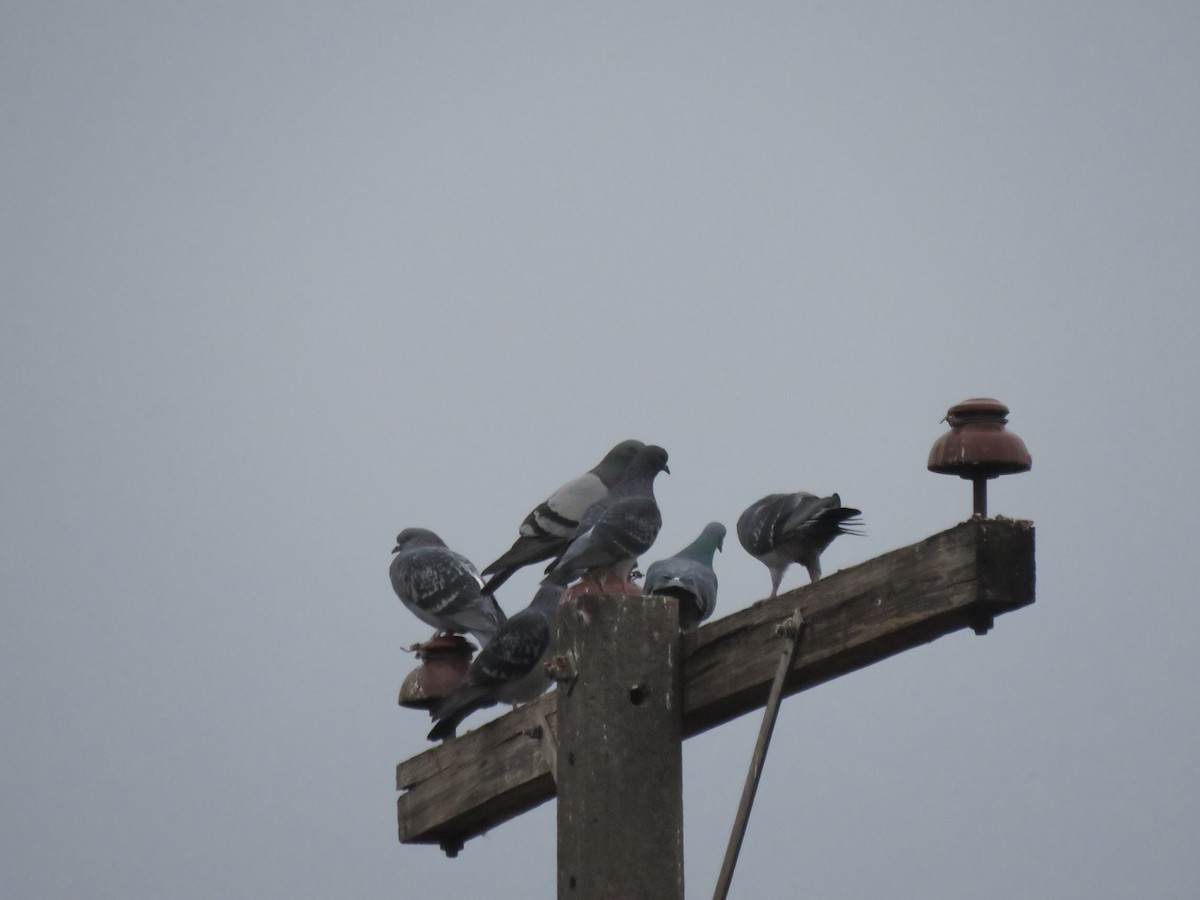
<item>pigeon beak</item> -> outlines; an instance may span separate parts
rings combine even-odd
[[[667,472],[665,473],[670,474],[670,471],[669,466],[664,463],[662,469],[662,471]]]
[[[390,552],[393,554],[400,552],[401,548],[397,546]]]

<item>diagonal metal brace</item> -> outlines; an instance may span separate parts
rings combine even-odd
[[[714,900],[723,900],[727,897],[733,873],[745,834],[748,822],[782,697],[784,683],[794,661],[805,623],[802,613],[797,609],[794,614],[777,627],[776,633],[785,639],[785,646],[781,652],[779,663],[764,712],[764,717],[753,753],[748,773],[714,894]]]

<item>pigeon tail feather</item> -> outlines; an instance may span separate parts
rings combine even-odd
[[[495,697],[489,697],[487,689],[480,687],[467,687],[448,696],[438,703],[430,713],[435,723],[428,735],[429,741],[441,741],[455,736],[458,727],[465,718],[475,711],[497,704]]]

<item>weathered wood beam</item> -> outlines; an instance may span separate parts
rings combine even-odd
[[[397,780],[400,842],[409,843],[436,843],[453,856],[463,842],[555,796],[555,786],[549,762],[540,751],[543,718],[556,733],[556,694],[551,692],[451,741],[432,748],[397,765]]]
[[[803,611],[806,634],[785,686],[785,694],[794,693],[963,628],[986,632],[995,616],[1034,602],[1034,524],[1023,520],[973,519],[920,542],[883,555],[768,601],[763,600],[683,637],[684,737],[689,737],[764,705],[778,658],[776,626],[799,608]],[[556,697],[553,692],[457,738],[400,763],[397,770],[399,837],[405,843],[437,843],[452,851],[465,841],[555,796],[555,784],[540,744],[542,718],[556,730]]]

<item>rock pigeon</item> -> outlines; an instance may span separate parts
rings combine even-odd
[[[443,633],[452,634],[471,633],[484,647],[506,618],[493,596],[481,592],[482,580],[474,565],[463,556],[449,549],[437,534],[424,528],[407,528],[397,536],[390,572],[392,585],[401,602],[423,622]]]
[[[484,586],[484,591],[491,594],[521,567],[560,555],[569,542],[583,514],[596,502],[604,498],[620,480],[635,455],[645,445],[639,440],[626,440],[612,448],[594,468],[561,486],[527,516],[520,526],[518,538],[509,550],[483,570],[483,576],[491,576]]]
[[[652,563],[647,570],[644,583],[644,593],[674,596],[678,599],[681,630],[692,630],[712,614],[716,600],[718,581],[712,566],[715,551],[722,549],[726,528],[719,521],[708,524],[694,541],[674,556]]]
[[[819,557],[832,540],[842,534],[863,534],[856,529],[861,523],[851,520],[860,514],[860,510],[842,507],[838,493],[822,499],[804,491],[790,494],[771,494],[754,503],[742,513],[736,526],[739,541],[749,554],[764,563],[771,573],[772,584],[771,599],[776,596],[785,569],[793,562],[799,562],[807,568],[812,582],[818,581],[821,576]]]
[[[606,497],[589,508],[562,556],[549,567],[544,581],[565,586],[585,574],[598,588],[605,589],[606,578],[616,579],[622,592],[628,589],[629,576],[639,556],[652,546],[662,523],[661,514],[653,494],[654,477],[661,471],[669,472],[667,450],[655,445],[649,445],[638,451],[623,477]]]
[[[443,740],[453,737],[459,724],[474,711],[503,702],[514,705],[536,698],[550,686],[552,680],[545,670],[545,664],[554,653],[557,642],[556,611],[564,591],[561,585],[545,584],[539,589],[529,606],[502,624],[495,636],[472,662],[460,686],[431,710],[435,725],[428,735],[430,741]]]

